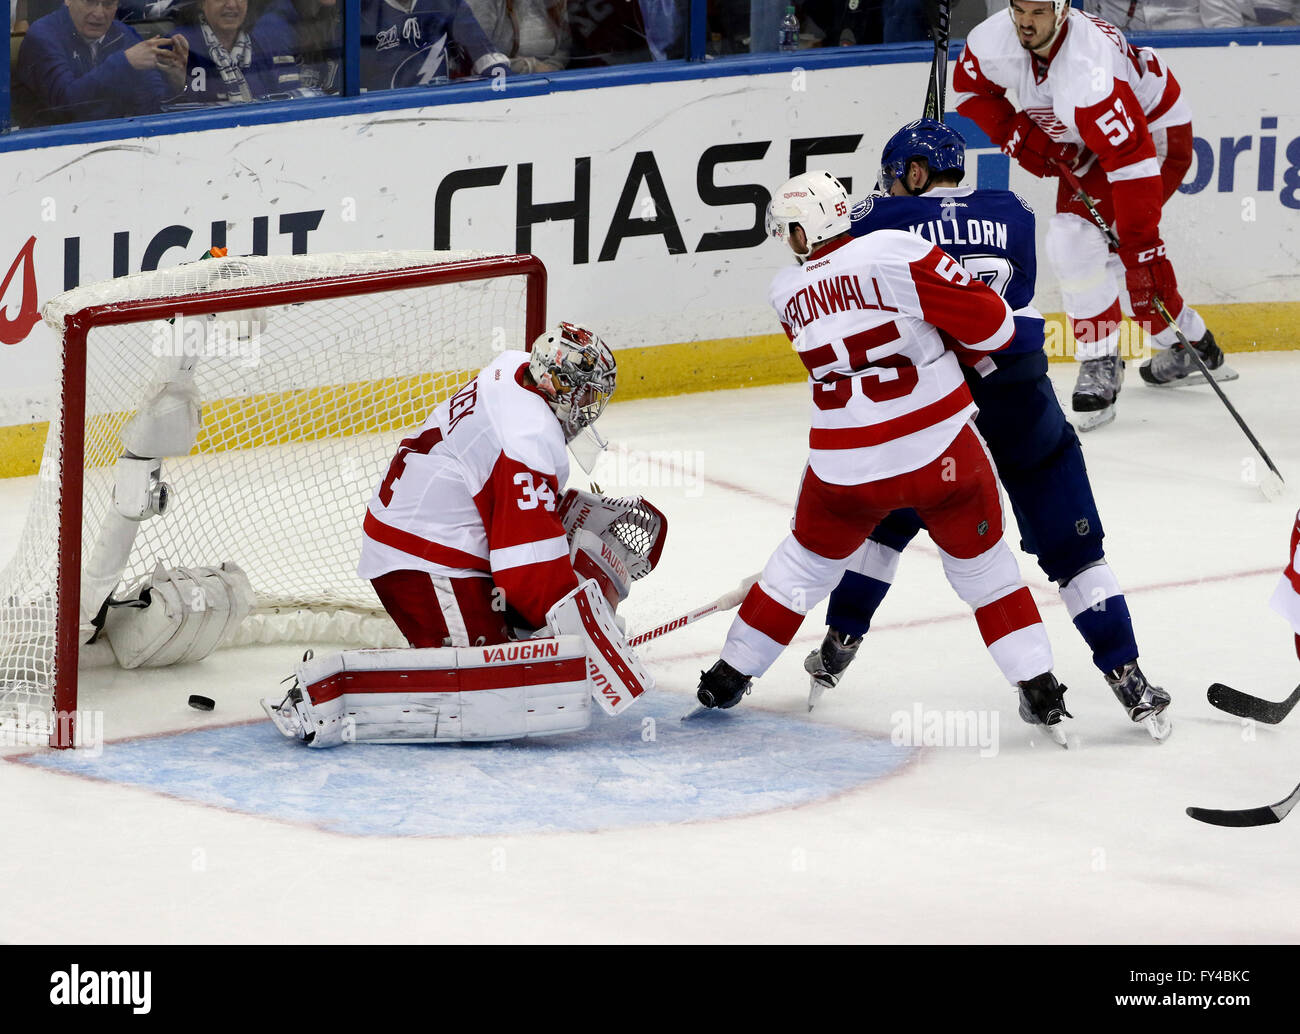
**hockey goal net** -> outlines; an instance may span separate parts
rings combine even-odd
[[[440,402],[503,349],[525,349],[545,326],[545,269],[534,256],[493,256],[447,252],[390,252],[307,256],[219,258],[77,288],[47,303],[42,316],[62,339],[59,406],[50,426],[29,513],[15,554],[0,576],[0,723],[18,731],[39,727],[31,715],[55,716],[46,733],[52,746],[70,746],[79,670],[100,648],[94,620],[104,599],[135,584],[161,564],[173,569],[234,562],[248,574],[256,609],[232,637],[237,642],[294,638],[398,645],[368,583],[355,576],[364,508],[400,442]],[[123,522],[115,496],[124,433],[134,443],[132,418],[172,397],[198,401],[198,432],[161,459],[160,479],[170,488],[163,512],[132,523],[125,540],[129,551],[104,559],[103,540]]]

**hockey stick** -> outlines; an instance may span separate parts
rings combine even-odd
[[[1251,719],[1267,724],[1274,725],[1280,723],[1291,711],[1300,700],[1300,687],[1299,685],[1287,699],[1276,703],[1242,692],[1220,683],[1215,683],[1208,689],[1207,698],[1211,704],[1221,710],[1238,717]]]
[[[742,581],[738,587],[724,594],[710,603],[683,614],[655,628],[640,634],[628,640],[628,645],[634,647],[677,630],[712,614],[733,609],[741,604],[748,591],[759,580],[759,575],[755,574]]]
[[[934,39],[934,52],[923,115],[924,118],[943,121],[945,107],[950,15],[951,0],[939,0],[936,8],[932,32]]]
[[[1282,475],[1260,443],[1213,377],[1205,362],[1170,315],[1162,300],[1157,295],[1154,299],[1154,305],[1161,317],[1173,329],[1179,340],[1179,345],[1193,360],[1201,373],[1213,389],[1274,476],[1276,483],[1265,477],[1259,481],[1260,491],[1270,500],[1278,498],[1285,483]],[[1057,164],[1062,176],[1066,180],[1112,247],[1118,250],[1119,246],[1118,236],[1098,211],[1096,204],[1073,171],[1062,161],[1058,159]]]
[[[1239,810],[1218,810],[1195,807],[1188,807],[1185,812],[1191,817],[1200,821],[1220,826],[1237,827],[1255,826],[1278,823],[1300,802],[1300,784],[1289,796],[1273,805]]]

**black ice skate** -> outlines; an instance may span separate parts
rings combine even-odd
[[[1051,672],[1047,672],[1019,684],[1020,696],[1019,714],[1024,721],[1033,725],[1042,725],[1055,742],[1064,747],[1067,743],[1062,721],[1066,717],[1073,717],[1064,706],[1063,696],[1067,687],[1060,684]]]
[[[812,711],[824,692],[838,683],[843,673],[854,658],[864,638],[860,636],[844,635],[834,628],[828,628],[821,646],[810,653],[804,663],[805,670],[810,674],[810,688],[808,710]]]
[[[720,659],[708,672],[702,672],[697,694],[701,707],[727,709],[736,705],[746,693],[750,691],[752,681],[749,676],[742,674]]]
[[[1125,363],[1117,356],[1107,356],[1082,361],[1072,396],[1073,423],[1079,431],[1091,430],[1113,421],[1115,414],[1115,405],[1122,386]]]
[[[1125,708],[1132,721],[1144,724],[1152,738],[1160,742],[1168,737],[1172,728],[1171,720],[1165,712],[1171,701],[1170,695],[1163,689],[1153,685],[1148,681],[1135,660],[1106,675],[1106,680],[1117,698]]]
[[[1205,379],[1200,375],[1194,360],[1180,343],[1172,347],[1158,351],[1140,367],[1140,375],[1147,384],[1160,387],[1170,387],[1203,384]],[[1229,381],[1239,378],[1237,372],[1225,365],[1223,353],[1215,341],[1213,334],[1207,329],[1205,335],[1192,345],[1202,359],[1216,381]]]

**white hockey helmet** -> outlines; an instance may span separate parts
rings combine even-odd
[[[805,173],[786,182],[775,191],[767,209],[766,222],[767,234],[788,243],[792,226],[796,224],[802,228],[810,251],[816,245],[848,231],[850,226],[848,195],[840,181],[827,171],[820,170]]]
[[[571,442],[581,432],[595,423],[613,394],[616,386],[616,361],[611,350],[599,336],[587,329],[567,322],[562,322],[538,337],[531,346],[529,369],[532,378],[559,420],[564,431],[566,442]]]

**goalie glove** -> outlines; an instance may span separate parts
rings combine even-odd
[[[650,573],[658,563],[666,540],[667,520],[660,510],[640,497],[612,498],[571,489],[562,494],[558,512],[571,547],[570,556],[579,579],[594,579],[612,609],[629,595],[631,583]]]

